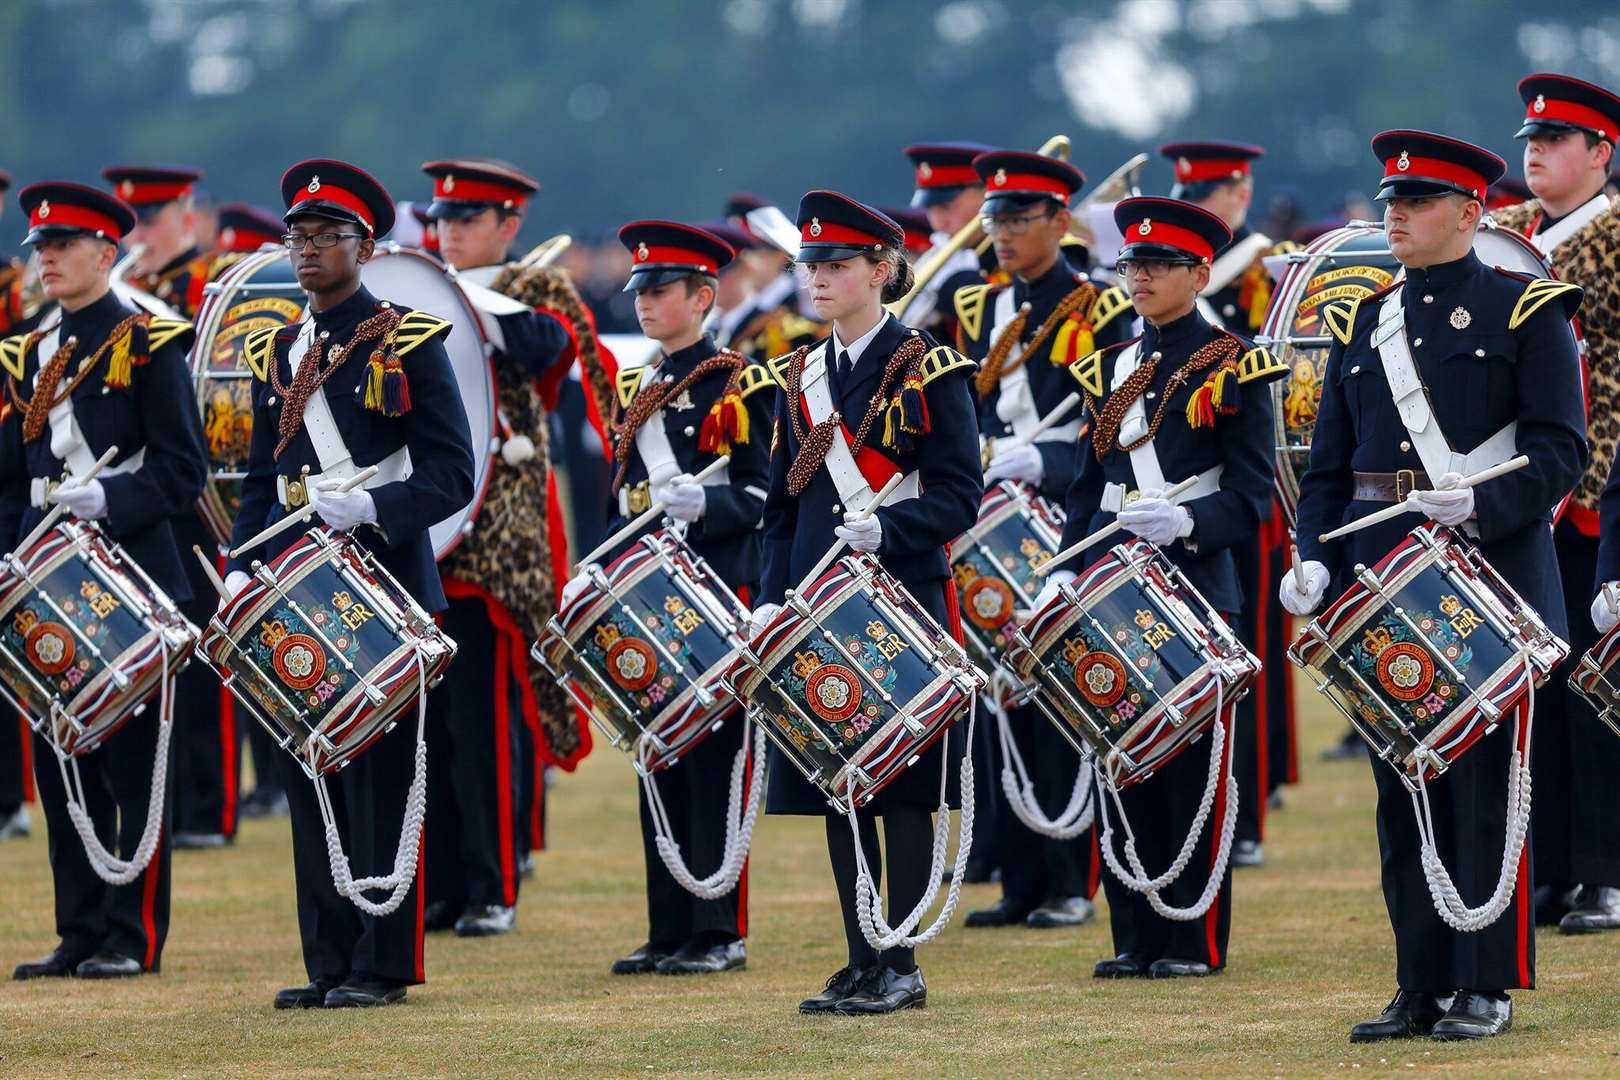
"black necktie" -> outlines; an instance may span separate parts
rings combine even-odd
[[[847,350],[840,350],[837,359],[837,378],[841,392],[847,386],[853,366],[851,359]]]

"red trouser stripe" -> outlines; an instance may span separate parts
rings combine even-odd
[[[419,847],[415,886],[416,891],[414,949],[414,974],[417,982],[425,982],[425,900],[426,892],[425,869],[425,826],[419,833]]]
[[[26,717],[18,714],[18,730],[20,742],[22,785],[24,801],[32,804],[36,799],[33,764],[31,729]]]
[[[220,831],[227,838],[235,835],[237,822],[239,785],[238,740],[235,717],[235,697],[222,684],[219,689],[218,708],[221,755],[221,785],[222,797]],[[224,578],[225,574],[225,553],[221,551],[217,557],[216,571]],[[200,276],[192,278],[199,291],[203,280]]]
[[[1256,767],[1258,803],[1256,810],[1258,840],[1263,841],[1269,790],[1269,708],[1272,678],[1276,677],[1287,678],[1287,672],[1274,672],[1263,667],[1269,654],[1272,583],[1272,554],[1279,541],[1276,528],[1278,524],[1278,508],[1274,499],[1271,517],[1261,525],[1255,606],[1256,624],[1256,653],[1262,663],[1262,670],[1255,681],[1256,753]]]
[[[1095,898],[1100,884],[1100,873],[1102,862],[1100,851],[1099,831],[1095,825],[1088,831],[1090,839],[1091,861],[1086,895],[1088,899]],[[1092,798],[1100,797],[1094,788]]]
[[[739,938],[746,938],[748,923],[748,883],[749,859],[745,859],[737,885],[738,896],[737,931]],[[756,764],[754,753],[750,753],[745,765],[743,788],[745,792],[749,789]],[[745,584],[737,586],[736,593],[744,607],[751,607],[751,599],[749,587]],[[744,718],[743,723],[749,722]]]
[[[1526,838],[1526,848],[1522,853],[1517,867],[1514,902],[1515,936],[1515,953],[1519,975],[1519,987],[1528,988],[1532,985],[1532,973],[1529,953],[1532,929],[1530,925],[1530,917],[1532,909],[1528,871],[1529,837]],[[1519,735],[1517,745],[1521,754],[1525,753],[1530,736],[1529,726],[1526,722],[1530,701],[1526,698],[1517,705]]]
[[[150,971],[156,963],[158,946],[155,919],[155,908],[159,879],[162,869],[164,848],[168,843],[168,835],[164,831],[159,834],[158,845],[148,866],[142,876],[142,897],[141,916],[146,945],[143,961],[143,969]]]
[[[1218,856],[1219,834],[1226,811],[1228,777],[1229,773],[1227,753],[1223,750],[1214,802],[1207,827],[1211,829],[1211,846],[1210,867],[1212,871]],[[1220,913],[1224,898],[1218,895],[1204,916],[1204,923],[1210,968],[1222,966],[1223,960],[1220,952],[1218,936]],[[1235,737],[1235,706],[1229,703],[1224,705],[1222,715],[1217,720],[1225,726],[1225,737],[1229,741]]]
[[[508,650],[496,647],[494,661],[494,727],[498,824],[498,835],[504,904],[509,907],[516,902],[516,883],[512,799],[513,787],[509,741],[511,736],[509,701],[510,662]]]

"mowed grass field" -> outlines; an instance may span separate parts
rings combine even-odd
[[[608,963],[641,941],[645,928],[634,784],[627,761],[603,747],[553,788],[550,845],[521,900],[518,933],[498,940],[429,939],[427,985],[412,989],[407,1006],[375,1011],[276,1013],[269,1005],[276,988],[301,981],[286,820],[248,822],[234,849],[176,854],[173,924],[161,975],[125,982],[0,982],[0,1076],[531,1076],[540,1074],[1109,1075],[1265,1076],[1446,1071],[1460,1075],[1620,1075],[1620,937],[1538,939],[1540,990],[1516,995],[1515,1030],[1505,1038],[1474,1045],[1410,1042],[1351,1047],[1348,1026],[1379,1011],[1393,987],[1392,945],[1378,888],[1371,780],[1364,762],[1321,764],[1316,753],[1342,729],[1320,701],[1304,693],[1303,785],[1287,791],[1288,809],[1269,818],[1266,868],[1238,871],[1230,969],[1216,978],[1189,982],[1094,982],[1090,965],[1111,952],[1105,917],[1077,931],[964,930],[959,921],[920,954],[931,991],[927,1010],[868,1020],[800,1017],[795,1004],[844,962],[844,950],[819,821],[767,817],[756,835],[750,887],[749,970],[704,978],[611,978]],[[41,954],[53,943],[51,889],[42,834],[0,846],[0,957],[6,965]],[[971,886],[962,910],[992,902],[997,886]]]

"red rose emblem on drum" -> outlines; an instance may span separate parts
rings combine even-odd
[[[859,676],[850,668],[837,664],[822,664],[811,673],[805,684],[805,692],[808,703],[817,716],[829,722],[840,722],[852,716],[861,706],[862,692]]]
[[[1109,708],[1115,705],[1125,693],[1128,685],[1126,670],[1122,662],[1110,653],[1098,651],[1086,653],[1075,666],[1073,677],[1077,687],[1088,702],[1099,708]]]
[[[276,644],[272,657],[272,663],[278,675],[287,685],[296,690],[307,690],[319,683],[325,673],[326,657],[323,648],[315,638],[302,634],[288,634]]]
[[[1375,671],[1380,684],[1391,696],[1402,702],[1421,700],[1429,691],[1434,681],[1434,663],[1429,653],[1420,646],[1411,642],[1397,642],[1387,646],[1378,655]]]
[[[606,658],[609,676],[622,688],[629,691],[638,691],[650,685],[658,673],[657,657],[652,647],[638,638],[621,637],[607,650]]]
[[[30,630],[25,638],[25,649],[30,660],[37,669],[49,677],[60,674],[72,665],[76,652],[76,645],[71,631],[59,622],[40,622]]]

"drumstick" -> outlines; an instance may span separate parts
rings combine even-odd
[[[231,594],[224,582],[219,576],[214,566],[214,562],[207,557],[199,545],[193,544],[192,549],[203,569],[209,581],[216,590],[221,599],[228,602],[231,598]]]
[[[1307,591],[1307,583],[1297,543],[1290,546],[1292,565],[1296,588],[1302,594]]]
[[[1398,516],[1415,508],[1403,500],[1357,519],[1319,536],[1320,542],[1326,542],[1366,528]],[[1470,488],[1529,465],[1529,458],[1523,454],[1462,478],[1454,490]]]
[[[853,516],[853,520],[864,520],[870,517],[903,480],[903,475],[897,473],[880,489],[864,508]],[[816,580],[842,552],[848,541],[836,539],[834,543],[811,570],[801,579],[800,588]]]
[[[661,514],[668,504],[656,498],[648,508],[598,545],[576,563],[574,570],[576,576],[579,567],[593,562],[603,554],[617,546],[620,542],[637,532],[650,521]],[[709,477],[728,464],[730,455],[721,455],[693,477],[693,482],[701,484]]]
[[[1116,515],[1115,519],[1075,544],[1056,553],[1046,562],[1031,571],[1035,575],[1043,578],[1057,568],[1060,563],[1066,561],[1122,528]],[[1194,486],[1201,479],[1197,473],[1165,489],[1160,498],[1170,500]]]
[[[1039,435],[1063,419],[1080,401],[1080,394],[1073,392],[1043,417],[1028,434],[1007,440],[1007,445],[1032,445]]]
[[[15,550],[19,552],[26,550],[46,532],[51,529],[67,510],[66,505],[57,502]],[[115,445],[109,447],[92,465],[83,477],[72,477],[82,484],[90,482],[116,455],[119,449]]]
[[[230,553],[231,558],[238,558],[244,553],[264,543],[284,531],[306,522],[316,511],[315,501],[310,501],[303,508],[273,524],[234,549]],[[378,470],[377,465],[368,466],[353,477],[343,482],[335,491],[341,493],[351,491],[377,474]]]

